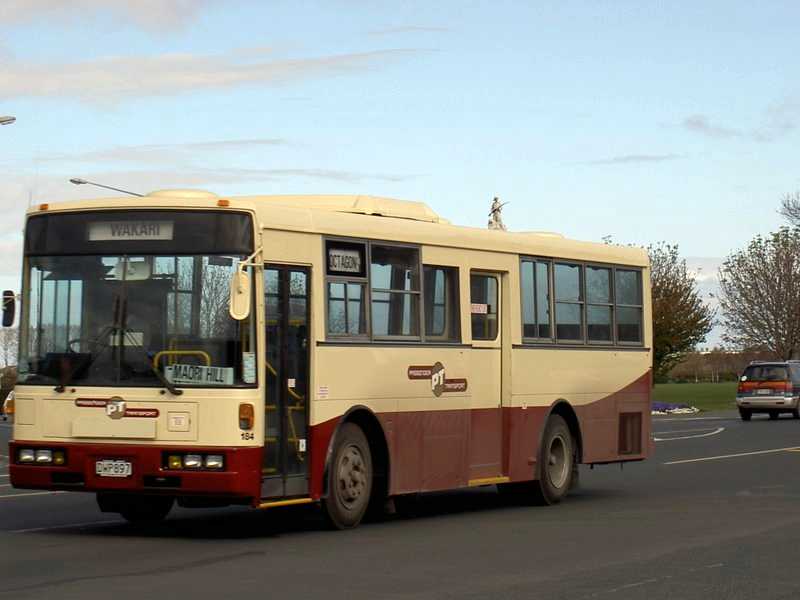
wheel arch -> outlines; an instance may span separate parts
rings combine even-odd
[[[564,419],[576,443],[577,461],[578,463],[582,462],[583,454],[583,442],[580,424],[577,414],[571,404],[564,399],[559,399],[552,404],[543,422],[539,435],[537,453],[541,447],[543,438],[547,422],[551,415],[559,415]]]
[[[323,478],[323,497],[328,496],[328,473],[334,447],[341,427],[346,423],[352,423],[359,426],[367,438],[372,458],[374,479],[373,492],[373,499],[378,495],[387,496],[389,492],[390,470],[390,457],[388,445],[384,429],[380,421],[371,409],[362,405],[352,407],[341,417],[334,430],[329,442],[326,455]]]

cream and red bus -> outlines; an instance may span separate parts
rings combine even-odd
[[[496,231],[454,226],[421,203],[364,196],[257,196],[222,198],[207,192],[171,189],[142,196],[39,205],[30,209],[26,218],[20,315],[20,348],[9,478],[16,488],[95,492],[100,509],[135,521],[163,519],[173,506],[202,507],[242,504],[261,508],[317,502],[336,528],[357,526],[369,506],[383,506],[390,497],[490,484],[544,503],[559,502],[575,482],[578,465],[644,460],[650,453],[651,327],[648,258],[642,249],[567,240],[558,234]],[[13,320],[14,295],[6,291],[4,324]]]

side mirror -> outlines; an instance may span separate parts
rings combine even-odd
[[[2,316],[2,327],[10,327],[13,325],[15,317],[16,297],[13,291],[5,290],[2,296],[3,305]]]
[[[230,284],[230,295],[229,312],[232,318],[236,320],[244,320],[249,316],[251,308],[251,280],[249,274],[243,270],[237,269],[232,276]]]

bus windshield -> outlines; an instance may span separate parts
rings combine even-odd
[[[191,386],[209,387],[251,385],[255,383],[255,340],[251,318],[238,322],[229,315],[229,284],[232,274],[244,256],[240,255],[122,255],[30,256],[26,258],[18,382],[26,384],[112,386],[164,386],[164,380],[176,387]]]

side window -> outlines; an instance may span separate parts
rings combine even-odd
[[[613,343],[612,320],[611,269],[602,267],[586,266],[586,293],[587,309],[586,313],[587,327],[587,338],[589,342],[606,343]]]
[[[583,342],[583,306],[584,298],[581,274],[581,266],[574,264],[556,263],[554,267],[556,340],[566,342]]]
[[[333,335],[356,336],[362,336],[367,334],[366,319],[365,284],[361,283],[333,282],[328,283],[328,333]]]
[[[460,341],[460,326],[458,280],[458,269],[453,267],[444,267],[423,265],[424,281],[424,331],[426,340],[445,341]]]
[[[327,331],[330,336],[364,337],[368,334],[366,302],[366,243],[332,240],[325,241],[326,257]]]
[[[470,280],[471,323],[472,335],[472,340],[493,340],[497,338],[498,330],[498,278],[492,275],[472,274]]]
[[[640,344],[643,340],[642,314],[643,310],[642,299],[642,271],[617,268],[615,272],[616,330],[616,335],[618,343]]]
[[[371,286],[371,307],[372,329],[374,337],[419,337],[420,297],[419,252],[417,248],[373,245],[371,247],[370,282]]]
[[[522,304],[523,326],[523,338],[549,339],[552,337],[550,307],[550,262],[523,260],[521,266]]]

